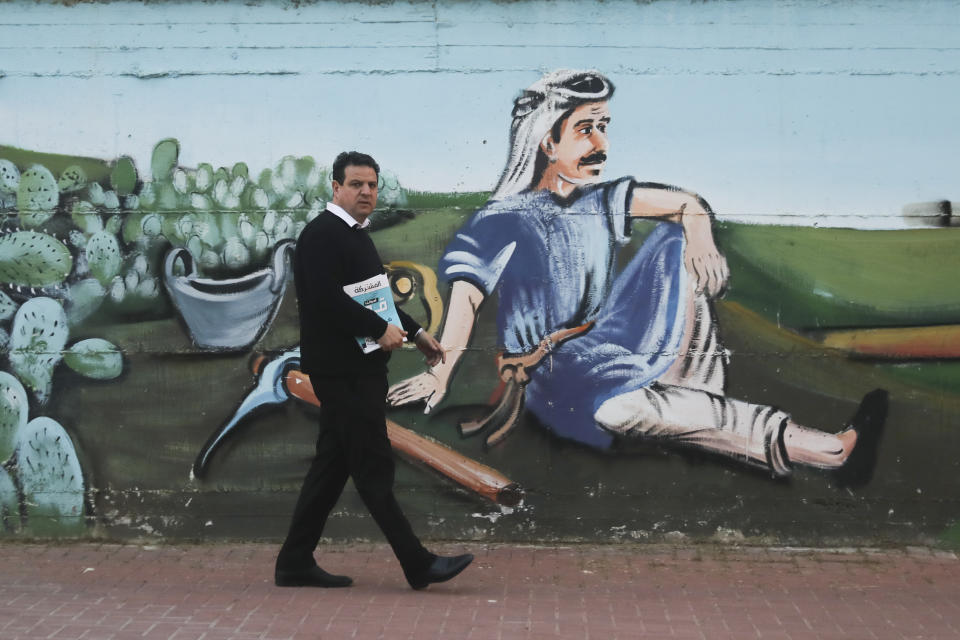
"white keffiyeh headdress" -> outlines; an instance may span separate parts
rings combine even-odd
[[[537,159],[541,142],[558,120],[566,113],[583,104],[608,100],[614,92],[614,85],[598,71],[557,70],[545,75],[525,90],[514,102],[511,130],[510,153],[506,167],[491,198],[497,200],[520,192],[530,188],[537,177]]]

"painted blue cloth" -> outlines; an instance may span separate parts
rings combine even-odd
[[[524,192],[484,206],[455,234],[439,264],[439,272],[447,281],[468,280],[487,295],[499,294],[497,323],[500,346],[513,355],[533,351],[549,333],[595,321],[592,330],[559,346],[532,371],[526,391],[526,405],[554,434],[600,448],[608,447],[613,437],[594,422],[593,414],[604,400],[648,385],[665,372],[674,361],[682,339],[686,298],[686,273],[683,263],[684,240],[680,224],[659,223],[621,273],[616,272],[618,249],[629,241],[630,225],[628,210],[635,182],[630,177],[580,188],[565,200],[546,190]]]

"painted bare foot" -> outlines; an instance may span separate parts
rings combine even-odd
[[[848,429],[839,435],[845,450],[848,445],[852,447],[843,465],[834,472],[836,483],[839,488],[857,488],[866,485],[872,478],[880,442],[888,410],[888,394],[886,390],[877,389],[865,394],[856,412],[850,421]]]
[[[858,431],[849,427],[837,435],[837,437],[841,444],[842,455],[842,459],[846,462],[854,449],[858,440]]]

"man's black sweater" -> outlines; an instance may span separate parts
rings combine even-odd
[[[390,354],[380,349],[365,355],[354,337],[359,336],[382,337],[388,324],[375,313],[359,304],[344,292],[343,287],[384,273],[383,265],[368,232],[350,226],[336,214],[326,210],[305,226],[298,240],[294,256],[294,276],[299,308],[301,340],[301,370],[311,376],[332,376],[374,374],[385,374]],[[421,327],[405,313],[397,309],[410,341]]]

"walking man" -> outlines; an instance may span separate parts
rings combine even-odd
[[[330,512],[341,494],[348,477],[352,477],[358,493],[391,546],[413,590],[454,578],[474,559],[470,554],[448,557],[436,556],[422,546],[393,495],[394,459],[386,428],[387,363],[391,354],[409,335],[432,367],[446,360],[439,342],[399,308],[402,327],[392,325],[345,294],[343,287],[384,273],[382,263],[366,228],[377,202],[379,166],[370,155],[346,151],[335,158],[332,175],[333,200],[324,211],[304,228],[297,243],[293,262],[301,331],[301,369],[310,376],[315,394],[321,402],[320,431],[314,457],[295,508],[290,529],[276,560],[275,583],[279,586],[344,587],[352,585],[352,578],[328,574],[317,565],[313,555]],[[374,336],[380,348],[365,355],[355,336]]]

